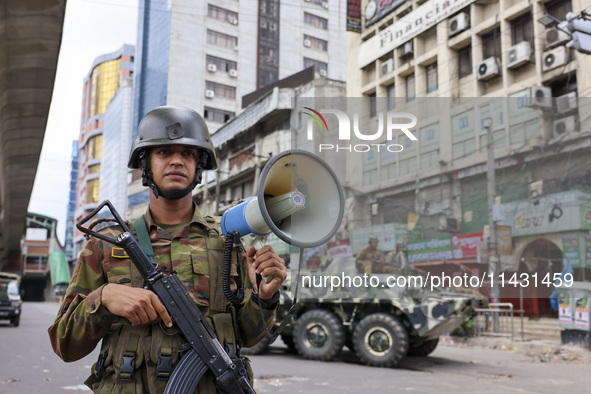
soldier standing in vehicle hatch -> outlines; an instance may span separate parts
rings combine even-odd
[[[132,145],[128,167],[141,169],[144,186],[150,187],[149,207],[145,215],[129,226],[134,235],[138,226],[146,226],[157,263],[156,269],[167,275],[177,275],[214,330],[220,342],[232,358],[240,356],[240,347],[257,344],[265,336],[264,325],[272,328],[279,297],[279,288],[287,276],[284,262],[270,246],[255,251],[252,246],[245,254],[247,278],[240,277],[233,261],[230,286],[234,293],[241,284],[254,287],[252,294],[247,289],[244,301],[236,307],[229,303],[222,292],[223,239],[219,234],[219,220],[203,217],[192,199],[191,192],[200,181],[202,171],[218,168],[215,153],[206,124],[201,116],[191,109],[179,107],[159,107],[146,114],[139,124],[137,136]],[[124,250],[102,240],[91,238],[81,253],[65,297],[54,324],[48,330],[54,351],[65,361],[75,361],[89,354],[102,338],[99,360],[92,368],[92,373],[85,383],[96,393],[116,392],[162,393],[173,370],[180,358],[183,338],[172,326],[171,318],[156,295],[143,287],[143,279]],[[216,393],[213,376],[207,372],[196,387],[199,393]],[[256,288],[255,273],[274,276],[269,283],[261,282],[260,288]],[[122,232],[118,225],[100,230],[106,235],[115,237]],[[249,362],[245,360],[251,385],[253,377]],[[263,309],[264,323],[261,315],[258,299]]]

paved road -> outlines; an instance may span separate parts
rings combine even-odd
[[[589,393],[591,385],[591,365],[534,363],[530,357],[511,351],[441,346],[428,358],[407,358],[395,369],[370,368],[359,364],[352,353],[346,351],[337,361],[326,363],[307,361],[286,352],[286,348],[280,343],[271,348],[270,354],[259,356],[251,356],[256,378],[255,387],[258,393],[314,393],[369,392],[381,393],[394,392],[452,393],[471,391],[475,393],[557,393],[561,392],[578,393]],[[24,303],[20,328],[10,327],[5,321],[0,321],[0,393],[49,393],[65,393],[84,390],[83,383],[98,355],[97,350],[82,360],[68,364],[61,361],[52,351],[46,331],[53,321],[58,308],[57,304],[43,303]]]

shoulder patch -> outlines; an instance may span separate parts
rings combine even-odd
[[[113,247],[111,250],[111,257],[116,258],[127,259],[130,257],[129,256],[125,250],[123,248]]]

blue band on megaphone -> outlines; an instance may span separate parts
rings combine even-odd
[[[253,233],[260,236],[268,235],[270,233],[258,233],[249,227],[246,217],[245,212],[247,205],[256,198],[254,197],[230,209],[223,214],[221,220],[221,228],[223,235],[237,231],[242,236],[244,236]]]

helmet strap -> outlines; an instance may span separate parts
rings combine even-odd
[[[152,173],[149,165],[148,154],[146,150],[142,150],[139,155],[140,160],[143,168],[142,177],[142,185],[147,186],[151,188],[155,197],[163,196],[163,198],[173,200],[183,198],[193,190],[202,180],[202,172],[208,160],[208,153],[204,150],[199,150],[199,157],[200,159],[196,169],[196,176],[194,181],[186,188],[179,190],[174,190],[168,191],[160,189],[153,179]]]

